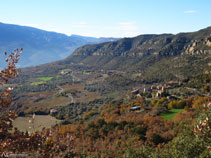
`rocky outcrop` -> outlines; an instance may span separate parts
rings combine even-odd
[[[207,40],[205,42],[206,45],[210,47],[211,47],[211,37],[209,38],[207,38]]]
[[[192,44],[190,44],[186,47],[185,48],[185,54],[189,54],[193,55],[198,54],[211,54],[211,37],[209,37],[204,39],[198,40],[192,40],[191,43]]]

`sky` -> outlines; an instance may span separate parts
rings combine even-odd
[[[19,25],[30,26],[49,31],[53,31],[69,35],[74,34],[95,37],[133,37],[142,34],[152,34],[171,33],[175,34],[181,32],[190,32],[199,30],[211,26],[211,0],[0,0],[0,22]]]

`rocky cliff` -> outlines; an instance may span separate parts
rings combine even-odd
[[[206,28],[197,32],[189,33],[182,33],[175,35],[170,34],[152,35],[141,35],[134,38],[125,38],[118,41],[94,45],[88,45],[78,48],[73,54],[73,56],[110,56],[139,57],[151,55],[162,55],[167,56],[171,55],[190,54],[207,54],[211,53],[211,27]]]

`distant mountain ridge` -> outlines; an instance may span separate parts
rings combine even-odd
[[[3,55],[4,51],[11,51],[17,48],[23,48],[25,53],[23,54],[18,65],[24,67],[38,65],[54,61],[63,59],[69,55],[77,48],[83,45],[88,44],[98,43],[116,40],[116,38],[99,38],[79,36],[77,35],[68,36],[64,34],[53,32],[46,31],[31,27],[0,23],[0,61],[0,68],[4,66],[2,59],[6,59]]]

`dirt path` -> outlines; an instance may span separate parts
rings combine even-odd
[[[65,96],[66,97],[70,98],[70,104],[73,103],[75,103],[75,101],[72,95],[70,94],[66,94],[65,90],[60,86],[57,85],[57,87],[59,90],[59,94],[61,94]]]

